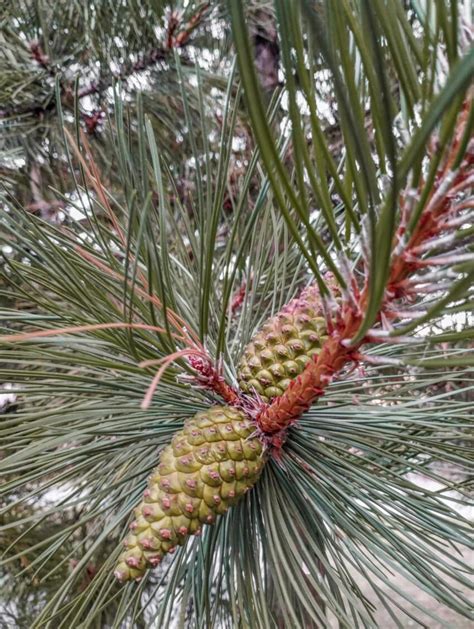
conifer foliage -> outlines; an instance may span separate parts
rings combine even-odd
[[[471,527],[464,508],[470,498],[466,472],[472,461],[474,251],[473,32],[471,3],[460,0],[296,0],[204,2],[57,2],[8,1],[0,22],[0,383],[1,491],[0,626],[39,627],[360,627],[430,625],[452,613],[459,623],[470,616],[468,551]]]

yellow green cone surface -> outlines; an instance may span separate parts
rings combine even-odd
[[[177,545],[182,545],[190,535],[200,534],[203,524],[214,524],[217,515],[224,513],[244,495],[256,482],[264,465],[263,447],[259,439],[251,436],[255,430],[255,426],[241,410],[227,406],[215,406],[197,414],[185,423],[183,429],[174,435],[171,443],[161,452],[159,465],[152,473],[142,502],[135,510],[135,520],[125,541],[126,549],[120,557],[115,572],[116,577],[122,581],[141,578],[147,568],[156,566],[165,554],[174,550]]]
[[[238,368],[238,377],[240,389],[250,395],[256,392],[266,402],[283,394],[290,382],[300,374],[308,363],[320,350],[322,345],[328,337],[325,319],[323,315],[320,295],[316,286],[310,286],[297,298],[288,303],[278,314],[268,320],[257,333],[245,349]]]

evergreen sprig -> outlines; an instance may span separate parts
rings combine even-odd
[[[0,540],[6,549],[1,562],[4,610],[26,626],[260,627],[301,626],[377,626],[379,609],[385,609],[394,626],[404,626],[406,616],[421,624],[442,622],[436,610],[419,602],[414,586],[459,615],[469,618],[469,567],[463,551],[471,545],[471,524],[455,507],[470,500],[465,470],[473,463],[469,442],[472,425],[472,131],[474,119],[470,83],[474,66],[463,2],[349,2],[287,3],[276,0],[266,19],[275,15],[283,83],[272,94],[262,94],[253,64],[253,4],[230,2],[211,18],[216,30],[231,28],[237,66],[224,45],[218,56],[230,73],[225,86],[214,78],[214,103],[209,97],[212,79],[203,68],[173,53],[173,97],[179,105],[180,154],[167,148],[147,87],[135,97],[117,85],[104,128],[98,138],[81,131],[81,116],[71,117],[56,80],[53,118],[65,177],[51,179],[46,193],[63,202],[61,221],[34,214],[16,187],[16,175],[5,183],[0,230],[5,306],[1,311],[0,380],[13,385],[18,407],[2,415]],[[267,462],[261,479],[242,501],[137,584],[118,585],[112,574],[128,524],[160,452],[187,418],[219,401],[219,391],[198,379],[188,352],[197,352],[237,393],[236,364],[253,333],[307,284],[316,281],[330,311],[333,280],[348,306],[364,305],[347,341],[360,345],[350,364],[326,385],[323,396],[289,428],[282,449]],[[105,4],[94,31],[80,2],[83,28],[96,58],[106,57],[117,28],[134,48],[165,15],[165,4],[145,3],[144,13],[120,3]],[[391,321],[386,310],[397,260],[411,241],[410,273],[397,275],[397,281],[413,278],[414,299]],[[18,19],[21,32],[45,36],[44,14],[28,12],[26,3],[9,9],[6,19]],[[427,235],[426,207],[452,210],[448,233]],[[323,121],[333,116],[341,142],[335,142]],[[444,472],[446,464],[460,470],[460,480],[453,480]],[[420,487],[414,476],[423,474],[436,488]],[[64,43],[64,55],[74,48],[74,33]],[[18,147],[7,138],[3,155]],[[12,589],[28,580],[29,587],[15,594]],[[67,24],[55,13],[49,24]],[[427,258],[434,267],[416,265]]]

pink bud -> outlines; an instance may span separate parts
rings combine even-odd
[[[166,509],[170,508],[171,504],[171,502],[169,498],[168,497],[164,497],[163,499],[162,497],[162,506]]]
[[[192,513],[194,509],[192,503],[188,503],[185,505],[185,509],[188,513]]]
[[[164,529],[160,529],[159,534],[163,539],[170,539],[171,537],[171,533],[170,529],[162,528]]]
[[[153,556],[147,558],[148,563],[153,567],[155,567],[160,563],[161,559],[161,557],[159,556]]]
[[[219,504],[221,501],[221,499],[219,495],[214,495],[213,498],[213,500],[215,504]]]
[[[192,479],[187,479],[186,482],[186,484],[189,488],[194,489],[196,488],[197,484],[196,480]]]
[[[133,568],[138,568],[140,562],[138,558],[136,557],[128,557],[125,561],[126,565]]]
[[[141,540],[140,545],[141,545],[143,549],[152,549],[154,544],[154,542],[153,540],[149,538],[144,538],[146,539]]]
[[[178,530],[179,534],[183,535],[184,536],[188,534],[188,528],[184,526],[180,526]]]

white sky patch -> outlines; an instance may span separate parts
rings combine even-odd
[[[0,411],[4,410],[7,406],[15,403],[17,399],[17,394],[13,391],[14,385],[10,383],[5,383],[0,389]]]
[[[20,149],[15,149],[15,151],[11,151],[8,153],[3,153],[2,155],[1,162],[8,168],[15,169],[19,169],[23,168],[26,164],[26,160],[20,153]]]
[[[447,489],[447,487],[440,482],[416,472],[412,472],[406,475],[406,479],[429,492],[437,492],[441,501],[447,505],[451,509],[465,518],[470,521],[474,521],[474,503],[470,503],[466,501],[466,497],[454,490]]]
[[[38,499],[35,499],[35,506],[45,508],[49,508],[58,504],[58,503],[62,503],[66,504],[69,499],[77,500],[80,497],[85,496],[88,492],[83,490],[80,492],[77,491],[77,486],[71,483],[67,483],[62,485],[52,487],[45,492],[39,495]]]
[[[74,221],[78,221],[85,220],[91,211],[91,204],[90,199],[87,193],[74,191],[76,192],[66,195],[68,199],[72,202],[65,207],[65,212],[70,219]]]
[[[236,136],[235,135],[232,139],[232,149],[235,153],[236,152],[244,151],[246,147],[246,142],[243,138]]]

